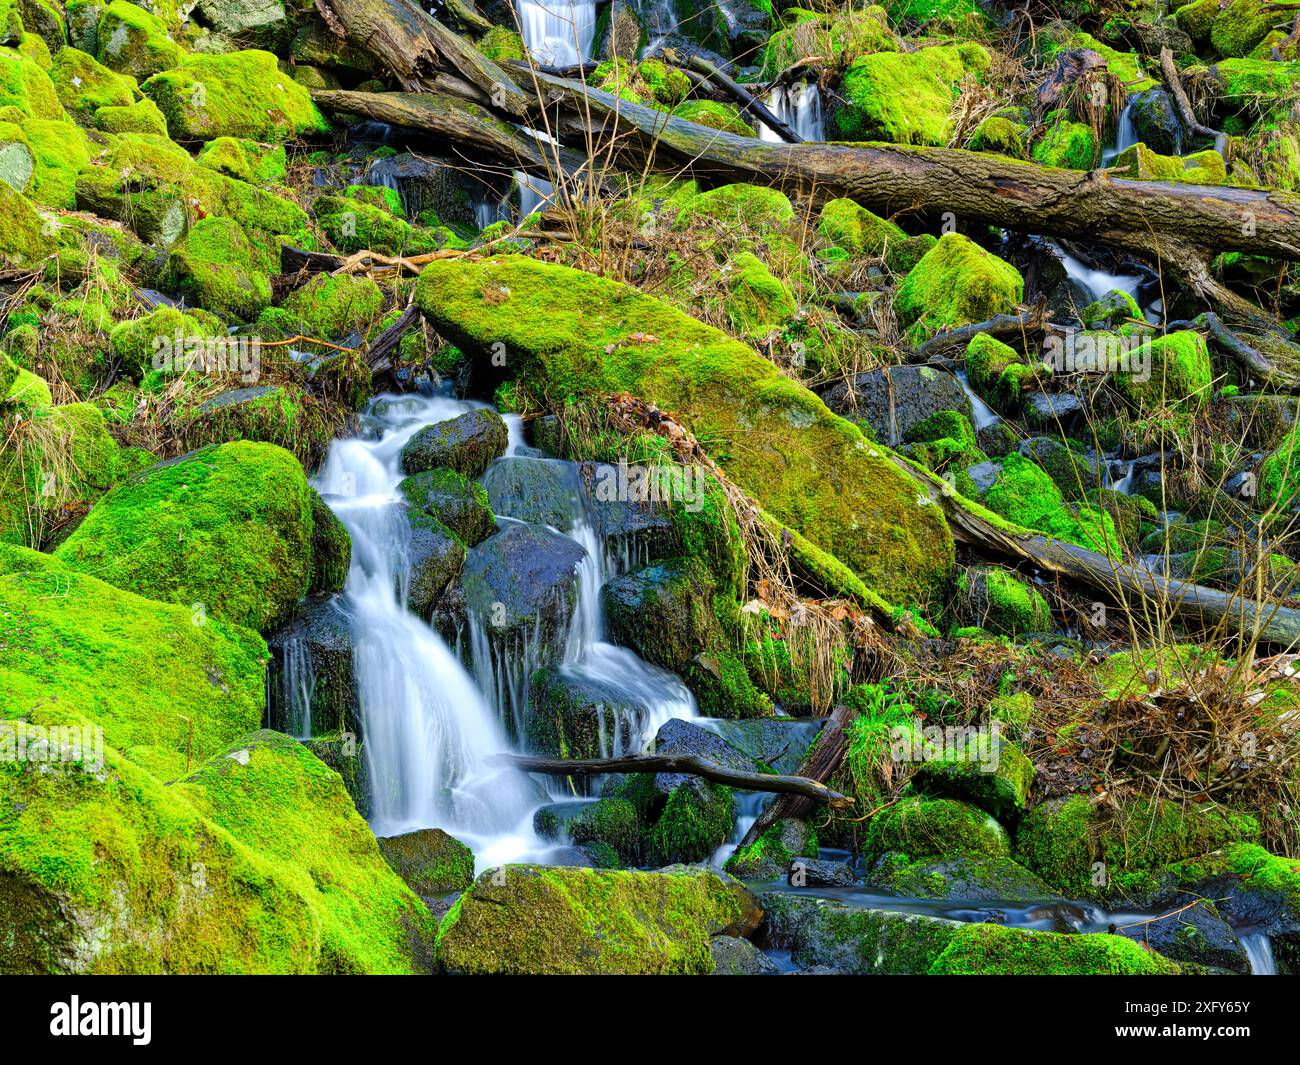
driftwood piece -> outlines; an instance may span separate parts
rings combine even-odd
[[[421,321],[421,312],[416,304],[410,304],[393,324],[383,331],[368,348],[366,355],[372,376],[390,371],[393,364],[393,356],[406,332]]]
[[[837,809],[854,804],[852,799],[832,790],[816,780],[801,776],[786,776],[743,771],[721,766],[695,755],[633,755],[621,757],[567,761],[558,759],[512,754],[502,754],[495,757],[524,771],[563,776],[575,775],[582,776],[616,773],[677,773],[698,776],[716,783],[748,790],[799,796],[809,803],[821,803]]]
[[[1016,337],[1036,331],[1041,327],[1040,315],[1035,309],[1016,315],[998,315],[989,320],[939,333],[912,349],[908,360],[912,362],[932,362],[936,359],[944,357],[953,349],[963,348],[978,334],[987,333],[997,337],[1012,336]]]
[[[847,745],[846,729],[857,714],[842,704],[834,708],[798,769],[798,777],[820,782],[830,778],[839,767]],[[781,795],[760,814],[743,837],[740,846],[749,846],[770,827],[781,819],[807,819],[814,811],[814,804],[806,795],[790,793]]]

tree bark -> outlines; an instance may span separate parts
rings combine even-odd
[[[940,479],[913,466],[900,456],[890,455],[893,462],[921,484],[933,500],[942,507],[955,538],[982,551],[1032,565],[1045,572],[1059,575],[1096,589],[1122,604],[1128,598],[1148,598],[1178,617],[1211,627],[1220,625],[1233,634],[1288,648],[1300,644],[1300,611],[1270,602],[1155,574],[1139,563],[1125,563],[1076,545],[1026,530],[1017,532],[981,514]]]
[[[834,774],[842,761],[847,744],[846,728],[857,715],[845,705],[838,705],[828,716],[825,724],[798,769],[798,777],[816,781],[824,781]],[[741,841],[740,846],[748,846],[758,839],[767,829],[782,819],[807,819],[814,811],[814,803],[806,796],[799,794],[786,794],[780,796],[757,817]]]
[[[851,806],[854,800],[827,787],[816,780],[800,776],[786,776],[743,771],[721,766],[694,755],[636,755],[621,757],[571,761],[514,754],[502,754],[495,757],[524,771],[563,776],[574,775],[582,776],[615,773],[677,773],[698,776],[717,783],[748,790],[800,796],[808,804],[820,803],[836,808]]]

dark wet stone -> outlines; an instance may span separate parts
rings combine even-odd
[[[715,964],[714,975],[778,975],[780,970],[774,962],[750,942],[742,938],[727,936],[714,936],[710,941],[710,948]]]
[[[412,612],[424,618],[430,618],[445,593],[461,573],[466,557],[466,547],[446,526],[426,513],[407,509],[410,523],[410,538],[408,544],[409,571],[406,590],[406,604]]]
[[[792,860],[787,875],[787,880],[793,887],[850,887],[858,884],[859,880],[848,863],[799,857]]]
[[[406,477],[400,484],[400,489],[410,506],[436,519],[459,538],[467,547],[476,545],[498,528],[484,487],[451,469],[436,469]]]
[[[305,692],[310,709],[311,732],[317,734],[348,732],[360,735],[359,702],[355,681],[350,623],[337,596],[308,598],[298,605],[292,618],[267,635],[267,645],[271,654],[267,687],[269,728],[297,736],[305,734],[307,725],[301,703]]]
[[[582,514],[576,465],[564,461],[511,455],[504,457],[492,464],[482,478],[492,510],[497,514],[528,522],[543,524],[568,532]]]
[[[491,462],[504,453],[508,444],[508,429],[498,413],[485,409],[476,409],[452,419],[425,427],[417,432],[401,450],[402,469],[410,475],[441,467],[449,467],[469,478],[480,477]]]
[[[868,423],[876,439],[885,442],[903,438],[911,428],[938,412],[952,410],[970,417],[972,410],[969,398],[954,374],[921,366],[900,366],[859,374],[850,380],[838,382],[822,393],[822,398],[833,411],[849,419]],[[891,382],[892,386],[894,415],[891,426],[890,410]]]

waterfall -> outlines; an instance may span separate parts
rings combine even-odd
[[[999,416],[975,393],[964,370],[958,370],[955,375],[971,403],[972,409],[972,419],[973,427],[977,430],[993,424],[1001,420]]]
[[[1066,252],[1054,242],[1049,242],[1049,246],[1062,264],[1072,284],[1085,295],[1082,307],[1099,299],[1112,290],[1118,290],[1136,298],[1144,278],[1139,275],[1116,274],[1090,268]]]
[[[1133,487],[1133,482],[1136,465],[1135,461],[1131,460],[1121,465],[1122,472],[1119,477],[1115,477],[1113,467],[1109,471],[1111,482],[1110,487],[1119,494],[1126,495],[1132,495]]]
[[[583,62],[591,55],[596,23],[596,0],[517,0],[515,5],[520,24],[520,32],[524,42],[533,58],[542,65],[567,66]]]
[[[767,102],[772,113],[797,133],[802,140],[818,142],[825,140],[821,94],[816,84],[800,82],[789,86],[780,85],[773,88]],[[772,142],[781,142],[781,138],[776,132],[760,122],[757,127],[761,140]]]
[[[1124,151],[1138,142],[1138,138],[1132,116],[1132,102],[1130,98],[1125,104],[1120,114],[1117,126],[1116,137],[1114,145],[1103,150],[1101,161],[1101,166],[1106,167]]]
[[[311,707],[316,681],[311,654],[304,636],[295,636],[286,640],[277,660],[268,671],[268,684],[275,686],[274,697],[268,699],[268,705],[279,704],[284,714],[286,727],[297,739],[309,739],[312,734]]]
[[[363,749],[373,789],[371,825],[379,836],[439,826],[462,839],[489,865],[545,850],[533,834],[530,817],[539,792],[525,774],[489,763],[490,757],[509,748],[499,722],[453,653],[429,626],[404,608],[409,532],[399,491],[401,448],[420,427],[461,414],[469,405],[448,400],[387,396],[372,403],[369,414],[380,430],[378,438],[335,440],[315,485],[350,533],[354,552],[344,592],[344,607],[350,619],[364,739]]]
[[[640,53],[642,57],[651,56],[664,42],[666,38],[678,31],[679,24],[673,0],[637,0],[634,6],[645,31],[647,43]]]
[[[1252,975],[1277,975],[1274,955],[1270,937],[1266,934],[1257,932],[1240,936],[1240,941],[1248,957]]]

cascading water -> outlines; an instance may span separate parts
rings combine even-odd
[[[635,6],[638,17],[645,32],[647,43],[640,53],[642,57],[651,56],[663,43],[667,37],[677,32],[680,24],[672,0],[638,0]]]
[[[1101,161],[1103,167],[1107,166],[1124,151],[1139,141],[1132,115],[1132,103],[1130,99],[1125,105],[1120,114],[1117,126],[1116,137],[1114,145],[1103,150]]]
[[[409,535],[399,488],[401,448],[420,427],[461,414],[470,405],[449,400],[390,396],[375,401],[370,411],[379,431],[377,437],[335,440],[315,485],[352,536],[353,554],[343,602],[350,619],[366,761],[373,789],[371,824],[378,836],[428,827],[441,827],[463,839],[488,865],[546,851],[531,829],[531,813],[538,800],[538,789],[525,774],[489,763],[490,757],[509,749],[500,725],[468,675],[438,634],[404,607]]]
[[[818,142],[824,140],[824,126],[821,94],[816,84],[800,82],[793,85],[780,85],[773,88],[767,101],[769,109],[804,141]],[[761,140],[780,143],[782,138],[766,125],[759,123],[758,130]]]
[[[1240,942],[1250,960],[1251,975],[1277,975],[1275,960],[1271,940],[1267,934],[1257,932],[1240,936]]]
[[[964,370],[960,370],[955,373],[958,380],[971,403],[972,409],[972,422],[975,429],[980,429],[993,424],[1001,420],[999,416],[975,393]]]
[[[1062,264],[1070,280],[1083,294],[1086,304],[1097,300],[1113,290],[1118,290],[1136,298],[1144,278],[1139,275],[1115,274],[1090,268],[1053,242],[1048,245]]]

